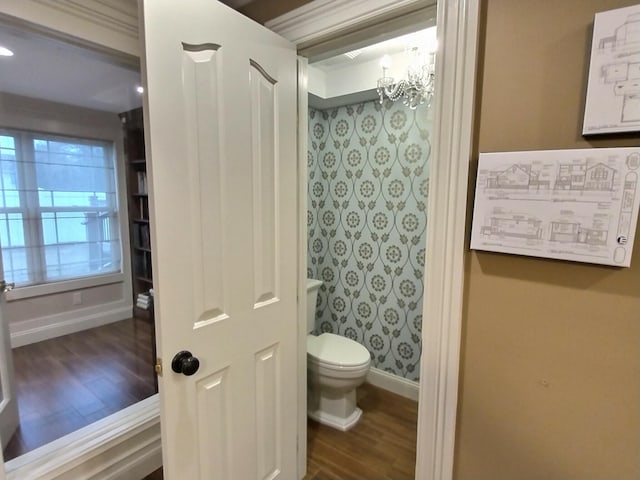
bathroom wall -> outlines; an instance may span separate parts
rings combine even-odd
[[[630,269],[467,250],[465,262],[465,286],[454,480],[640,480],[640,232],[636,229],[636,240]],[[480,44],[475,120],[475,143],[470,182],[475,183],[478,152],[525,150],[640,146],[639,134],[581,136],[594,13],[638,4],[638,0],[571,0],[536,2],[528,0],[485,0],[481,1]],[[469,190],[469,214],[472,207],[474,188]]]
[[[431,121],[426,106],[411,110],[400,103],[372,101],[328,110],[309,109],[308,190],[308,276],[322,280],[316,314],[316,333],[331,332],[356,340],[370,350],[373,367],[413,380],[418,380],[421,343],[423,277],[425,257],[426,211],[428,194]]]

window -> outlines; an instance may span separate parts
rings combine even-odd
[[[113,146],[110,142],[61,137],[24,131],[0,130],[0,241],[5,280],[20,286],[34,285],[117,272],[121,272],[121,254]]]

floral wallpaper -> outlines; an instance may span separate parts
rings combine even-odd
[[[425,106],[412,111],[399,102],[380,105],[378,100],[321,111],[313,109],[309,111],[308,188],[308,277],[323,280],[316,311],[316,333],[331,332],[356,340],[371,352],[372,366],[411,380],[418,380],[421,345],[423,278],[425,259],[426,211],[428,193],[431,122]]]

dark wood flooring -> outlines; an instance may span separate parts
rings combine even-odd
[[[13,356],[20,422],[19,428],[4,451],[5,461],[14,458],[118,411],[152,395],[157,392],[154,369],[153,346],[153,326],[149,320],[131,319],[13,349]]]
[[[368,384],[358,388],[358,403],[364,411],[361,421],[350,431],[342,432],[321,425],[313,421],[308,421],[308,470],[304,480],[414,480],[416,449],[417,403]],[[161,468],[143,480],[163,480]]]

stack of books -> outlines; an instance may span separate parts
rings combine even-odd
[[[149,293],[139,293],[137,297],[136,305],[137,307],[145,310],[149,310],[153,303],[153,294],[148,292]]]

